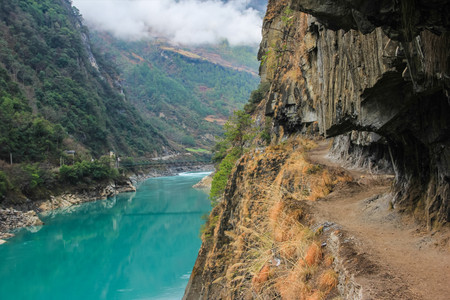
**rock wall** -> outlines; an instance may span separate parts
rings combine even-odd
[[[258,148],[244,155],[237,163],[229,179],[222,201],[214,208],[203,234],[203,244],[183,299],[326,299],[340,296],[346,299],[365,299],[360,286],[351,280],[353,274],[342,264],[339,249],[330,254],[317,248],[325,239],[319,227],[311,222],[305,202],[313,195],[320,198],[348,179],[344,176],[304,162],[298,137],[322,135],[334,139],[331,155],[352,165],[367,168],[372,172],[387,171],[395,173],[393,207],[409,212],[432,228],[450,221],[450,98],[449,5],[447,1],[331,0],[270,0],[263,26],[263,38],[259,52],[261,81],[270,83],[270,90],[254,111],[255,122],[262,127],[271,125],[271,144],[265,148]],[[327,269],[327,255],[335,256],[335,271],[339,272],[339,283],[326,286],[313,286],[327,276],[331,284],[335,275]],[[339,244],[332,233],[327,241],[330,249]],[[349,250],[348,261],[355,261],[358,255]],[[308,263],[316,248],[316,261]],[[358,265],[353,271],[371,269]],[[313,269],[319,272],[312,274],[304,271]],[[308,231],[314,238],[308,241]]]
[[[331,155],[351,165],[368,169],[372,174],[379,171],[395,173],[393,207],[409,212],[432,228],[450,221],[450,72],[449,1],[401,0],[270,0],[263,26],[263,38],[259,52],[261,81],[270,84],[270,90],[254,111],[254,119],[265,131],[271,125],[271,146],[250,151],[238,161],[229,179],[222,201],[214,208],[203,234],[203,243],[183,299],[326,299],[340,296],[345,299],[370,299],[411,298],[405,294],[401,296],[367,296],[363,287],[353,280],[354,274],[374,266],[355,263],[359,256],[353,249],[347,249],[348,255],[342,255],[341,243],[347,239],[338,240],[339,231],[325,232],[328,225],[313,223],[306,200],[323,197],[340,184],[347,184],[347,177],[305,162],[301,148],[308,148],[297,138],[320,135],[334,139]],[[328,270],[328,257],[334,257],[334,270]],[[326,277],[330,285],[322,285]],[[328,245],[325,250],[317,245]]]
[[[312,1],[292,0],[288,1],[272,0],[269,4],[263,27],[263,38],[259,53],[261,79],[271,83],[270,91],[264,103],[266,116],[273,117],[273,138],[275,142],[290,135],[299,133],[308,134],[315,133],[335,138],[334,155],[362,166],[370,166],[376,169],[392,169],[396,175],[394,207],[414,213],[417,218],[427,221],[428,227],[450,221],[449,191],[450,171],[450,89],[449,52],[450,47],[448,14],[449,4],[445,1],[399,1]]]

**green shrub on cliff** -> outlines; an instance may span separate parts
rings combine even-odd
[[[236,148],[240,148],[241,154],[245,144],[253,139],[255,135],[255,132],[252,127],[253,121],[250,115],[242,110],[239,110],[234,112],[224,126],[225,132],[225,140],[227,140],[232,147]]]
[[[217,200],[221,195],[225,189],[228,179],[228,178],[231,173],[233,167],[234,167],[235,163],[241,155],[241,153],[238,148],[233,148],[229,154],[223,159],[219,165],[218,170],[213,177],[210,194],[210,198],[213,206],[217,203]]]
[[[258,87],[258,88],[251,92],[250,98],[248,102],[244,107],[245,112],[250,113],[252,113],[255,109],[258,104],[262,101],[269,90],[270,88],[270,82],[266,81],[267,82],[261,82]]]
[[[227,122],[224,126],[225,132],[225,137],[216,144],[213,160],[216,162],[220,162],[217,172],[213,177],[210,194],[210,198],[213,206],[217,203],[217,200],[221,195],[225,189],[228,178],[235,163],[243,153],[245,145],[255,137],[255,131],[253,128],[253,121],[250,115],[243,111],[239,110],[234,112]]]

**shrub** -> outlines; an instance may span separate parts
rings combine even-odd
[[[13,191],[16,193],[21,193],[29,198],[34,199],[45,197],[49,187],[53,187],[55,176],[48,167],[42,164],[16,164],[14,165],[8,165],[3,167],[3,179],[0,178],[0,182],[7,183],[1,186],[6,187],[7,191]]]
[[[228,149],[229,149],[230,145],[229,141],[225,140],[224,140],[217,142],[214,146],[213,151],[214,155],[213,153],[212,161],[215,163],[219,163],[226,157]]]
[[[60,167],[59,172],[60,179],[67,182],[78,182],[78,181],[81,176],[78,172],[80,170],[77,168],[74,167],[76,166],[70,166],[64,165]]]
[[[213,150],[214,154],[212,160],[215,162],[220,162],[218,169],[213,178],[210,197],[213,206],[216,205],[218,199],[225,189],[228,178],[234,165],[237,160],[244,152],[244,146],[254,138],[256,134],[251,116],[242,110],[239,110],[234,112],[227,122],[224,126],[225,131],[224,138],[216,144]]]
[[[10,184],[6,175],[4,172],[0,171],[0,199],[4,197],[6,194],[10,186]]]
[[[238,148],[233,148],[229,154],[223,159],[219,165],[218,170],[213,177],[210,194],[210,198],[213,206],[216,206],[217,200],[221,195],[225,189],[228,179],[229,175],[230,175],[236,161],[240,157],[241,153]]]
[[[245,106],[244,110],[248,113],[250,113],[254,111],[257,105],[258,104],[262,101],[269,90],[270,88],[270,82],[261,82],[258,87],[258,88],[251,92],[251,94],[248,102]]]
[[[234,112],[224,126],[225,132],[225,139],[231,146],[235,147],[239,147],[241,152],[242,152],[245,144],[250,141],[255,137],[255,131],[253,127],[253,121],[250,115],[243,111],[239,110]]]
[[[249,101],[250,103],[254,103],[256,104],[262,101],[268,91],[269,91],[270,87],[270,82],[266,81],[267,82],[261,82],[256,90],[252,91]]]
[[[119,175],[117,170],[111,167],[110,162],[108,158],[104,158],[92,162],[86,161],[78,162],[71,166],[64,165],[60,167],[59,173],[59,177],[61,181],[73,184],[83,181],[87,182],[91,180],[97,180],[95,181],[110,179],[115,179]]]

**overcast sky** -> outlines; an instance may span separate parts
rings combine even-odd
[[[163,36],[177,43],[189,45],[217,43],[226,38],[231,45],[257,45],[261,39],[262,16],[256,10],[247,7],[249,0],[230,0],[227,4],[217,0],[73,0],[73,5],[78,8],[89,26],[109,31],[119,38],[133,40],[154,36]]]

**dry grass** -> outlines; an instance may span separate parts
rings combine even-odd
[[[337,286],[338,282],[338,276],[336,272],[332,269],[328,269],[319,277],[318,282],[320,290],[327,293],[331,292],[331,290]]]
[[[307,226],[308,218],[302,203],[311,199],[311,195],[305,196],[303,191],[306,189],[318,197],[330,192],[333,185],[340,180],[334,173],[308,163],[304,157],[304,151],[314,146],[314,142],[298,139],[293,139],[279,145],[267,147],[264,152],[258,151],[251,152],[241,161],[245,168],[239,182],[239,192],[235,197],[238,205],[234,211],[239,214],[233,218],[232,230],[223,232],[229,240],[226,257],[228,267],[217,281],[227,292],[230,298],[236,297],[242,299],[271,299],[275,298],[290,299],[322,299],[333,284],[323,273],[324,268],[328,268],[333,259],[323,255],[319,240],[320,230],[314,232]]]
[[[326,255],[324,259],[324,265],[327,267],[333,266],[332,265],[334,261],[334,257],[330,255]]]
[[[319,300],[324,299],[325,295],[319,291],[314,291],[312,294],[307,297],[306,296],[306,300]]]
[[[253,277],[252,281],[252,285],[255,291],[258,292],[260,291],[264,283],[266,283],[269,278],[269,275],[271,270],[269,265],[267,264]]]
[[[307,265],[310,266],[316,265],[321,259],[322,257],[322,252],[320,247],[317,243],[313,242],[309,247],[307,251],[304,259]]]

